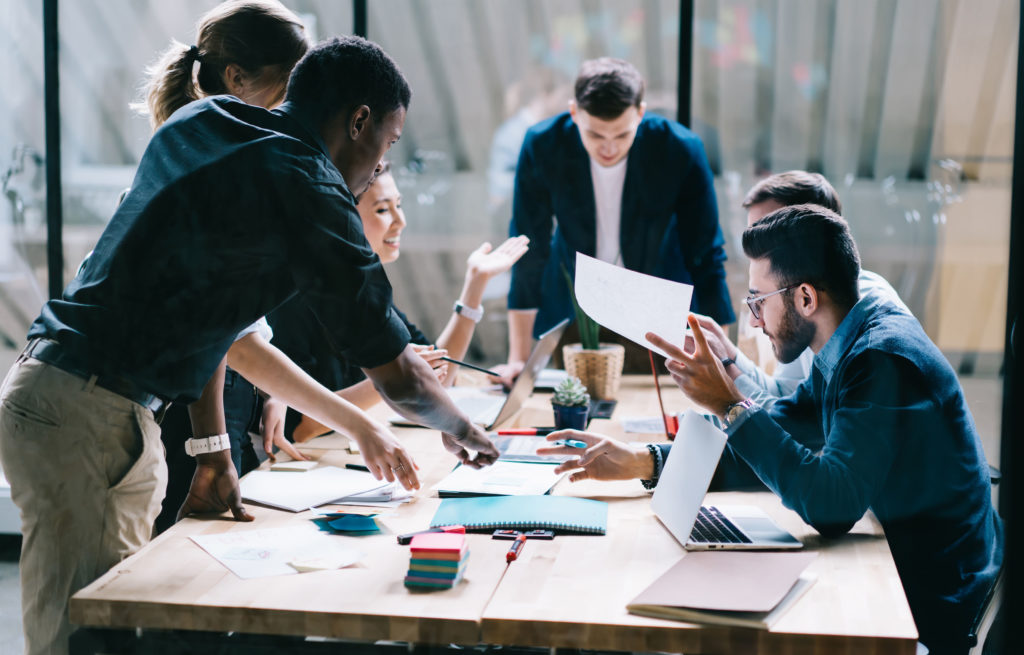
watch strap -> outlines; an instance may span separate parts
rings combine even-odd
[[[728,406],[724,414],[723,423],[726,429],[742,421],[749,412],[759,407],[759,405],[748,397],[738,402]]]
[[[185,450],[188,455],[194,457],[200,454],[214,453],[230,449],[231,445],[229,434],[225,433],[202,438],[192,438],[185,441]]]
[[[475,323],[478,323],[482,318],[484,314],[484,311],[482,307],[470,307],[457,300],[454,304],[453,311],[457,314],[471,320]]]

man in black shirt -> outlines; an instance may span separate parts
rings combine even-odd
[[[166,474],[156,415],[169,402],[196,401],[239,331],[297,293],[307,303],[337,352],[364,368],[384,397],[408,418],[442,431],[445,446],[464,461],[476,450],[476,465],[491,463],[498,454],[484,433],[450,403],[429,366],[408,346],[409,333],[391,308],[391,288],[378,260],[364,237],[352,195],[368,187],[387,149],[400,137],[411,90],[395,63],[377,46],[356,37],[321,43],[295,67],[284,106],[271,112],[222,96],[198,101],[180,110],[152,137],[131,189],[100,238],[91,257],[60,298],[48,302],[29,331],[29,345],[7,377],[0,395],[0,458],[22,517],[24,538],[21,565],[27,652],[62,652],[67,649],[69,596],[146,543],[164,491]],[[406,482],[416,480],[411,457],[384,427],[353,410],[352,432],[374,446],[375,463]],[[234,474],[229,454],[219,439],[195,424],[198,439],[189,440],[198,465]],[[290,404],[303,400],[286,388],[267,390]],[[200,495],[221,486],[215,478]]]

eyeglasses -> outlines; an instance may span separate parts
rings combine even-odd
[[[758,296],[749,296],[745,298],[745,302],[749,308],[755,320],[761,320],[760,308],[764,301],[770,297],[798,287],[800,283],[798,283]]]

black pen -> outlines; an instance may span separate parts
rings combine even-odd
[[[344,468],[348,469],[369,472],[369,468],[365,465],[353,463],[347,463]]]
[[[445,356],[442,356],[441,359],[458,365],[476,370],[485,373],[494,377],[501,377],[498,373],[479,366],[474,365]]]

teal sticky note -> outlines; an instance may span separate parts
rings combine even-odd
[[[380,529],[373,517],[354,514],[342,514],[338,518],[334,518],[327,523],[334,530],[340,532],[358,532],[362,533],[373,532],[379,532]]]

